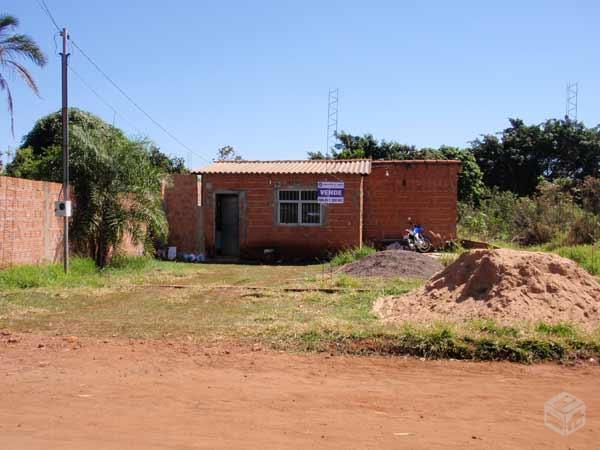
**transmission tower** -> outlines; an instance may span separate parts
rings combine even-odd
[[[338,111],[339,89],[335,88],[336,89],[329,89],[328,100],[328,113],[327,132],[326,155],[328,158],[330,155],[330,151],[333,151],[335,149],[337,140],[338,132]]]
[[[577,121],[578,103],[578,82],[573,83],[569,82],[566,88],[566,107],[565,111],[566,118]]]

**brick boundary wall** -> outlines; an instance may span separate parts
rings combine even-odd
[[[46,262],[55,262],[62,259],[62,219],[54,216],[54,202],[58,200],[63,185],[57,183],[47,182],[0,176],[0,268],[18,264],[34,264]]]
[[[49,263],[62,261],[63,247],[63,218],[55,217],[54,202],[60,199],[62,185],[58,183],[0,176],[0,269],[14,265]],[[143,245],[134,245],[128,236],[125,236],[119,251],[128,255],[143,255]]]

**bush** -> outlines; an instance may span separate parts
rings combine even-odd
[[[362,246],[349,249],[340,252],[333,257],[330,262],[332,266],[339,266],[347,264],[356,261],[372,254],[376,252],[376,249],[368,246]]]
[[[574,222],[571,227],[568,235],[565,242],[569,245],[593,244],[600,240],[600,218],[590,213],[586,212]]]
[[[596,207],[595,180],[588,178],[579,190],[573,194],[573,183],[566,180],[558,180],[553,183],[541,181],[536,194],[531,197],[518,197],[512,193],[489,190],[478,208],[465,204],[459,204],[459,234],[464,236],[496,241],[512,241],[522,245],[543,245],[551,242],[558,246],[569,245],[592,244],[600,239],[600,217],[589,210]]]
[[[589,212],[595,214],[600,214],[600,178],[586,177],[579,187],[579,194],[581,198],[581,202],[584,209]]]
[[[460,203],[458,206],[459,226],[459,231],[461,235],[486,240],[510,240],[514,233],[514,226],[513,219],[519,198],[511,192],[507,191],[503,192],[496,189],[491,189],[486,192],[477,209],[471,204]]]

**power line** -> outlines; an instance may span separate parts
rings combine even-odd
[[[165,133],[181,146],[193,154],[210,163],[212,162],[194,151],[155,119],[147,112],[113,80],[79,45],[75,41],[71,40],[72,45],[90,62],[107,81],[111,84],[133,105],[143,114]]]
[[[72,46],[78,50],[98,72],[130,102],[137,109],[143,114],[153,123],[172,139],[191,154],[193,154],[199,157],[209,163],[213,162],[192,149],[183,142],[147,112],[129,95],[90,57],[73,39],[70,39]],[[43,11],[47,14],[54,26],[60,31],[60,28],[45,1],[46,0],[38,0],[38,3]],[[109,107],[115,111],[115,109],[111,106]]]
[[[56,29],[60,32],[61,30],[56,21],[45,1],[46,0],[38,0],[38,3],[42,10],[47,14],[51,21],[54,25]]]
[[[68,65],[69,70],[73,73],[86,88],[91,92],[104,104],[110,109],[112,110],[113,114],[120,117],[125,121],[131,125],[139,134],[143,134],[141,130],[130,120],[121,113],[109,102],[100,94],[73,68],[72,64]]]

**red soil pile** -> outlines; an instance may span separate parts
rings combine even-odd
[[[378,300],[374,307],[376,313],[385,320],[424,322],[435,320],[454,321],[476,318],[488,318],[504,322],[534,322],[541,321],[549,323],[570,322],[589,328],[600,324],[600,283],[592,276],[574,262],[551,253],[531,252],[498,249],[494,250],[478,250],[465,253],[443,271],[435,275],[424,287],[401,297],[388,297]]]
[[[402,250],[387,250],[385,251],[380,251],[354,262],[345,265],[340,268],[340,272],[357,277],[396,277],[428,279],[433,275],[443,269],[442,263],[429,256],[414,252]]]

